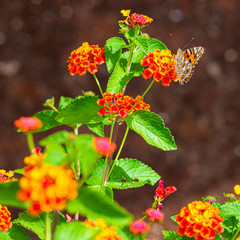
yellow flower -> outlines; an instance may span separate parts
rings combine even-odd
[[[121,10],[122,15],[126,17],[129,16],[129,15],[131,11],[132,10]]]
[[[238,195],[240,195],[240,185],[235,185],[234,188],[234,192]]]

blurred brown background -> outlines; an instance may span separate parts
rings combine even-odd
[[[192,38],[196,39],[187,46],[204,46],[207,52],[200,61],[190,82],[183,87],[175,83],[166,88],[156,82],[144,100],[151,105],[151,110],[162,116],[175,138],[179,150],[170,152],[165,152],[150,146],[134,132],[129,135],[122,156],[139,159],[150,166],[161,175],[166,185],[174,185],[179,189],[164,202],[165,223],[163,228],[175,230],[177,226],[168,218],[179,211],[181,207],[194,200],[199,200],[208,194],[219,195],[223,192],[232,192],[234,184],[239,184],[240,168],[239,164],[240,152],[240,118],[239,49],[240,33],[239,29],[240,19],[240,0],[138,0],[134,1],[120,0],[10,0],[0,0],[0,98],[1,114],[0,137],[0,168],[11,169],[23,167],[23,157],[29,154],[24,135],[16,133],[12,122],[21,116],[30,116],[43,109],[42,103],[53,95],[58,102],[60,95],[74,97],[80,94],[82,90],[92,90],[99,93],[93,76],[71,77],[68,72],[66,62],[71,51],[79,46],[85,41],[103,46],[108,38],[118,35],[118,20],[124,19],[120,13],[121,9],[130,9],[134,12],[144,14],[155,19],[144,31],[151,36],[163,41],[172,52],[176,52],[177,46],[169,36],[170,32],[181,48]],[[141,213],[152,204],[155,187],[148,186],[141,188],[115,192],[115,198],[137,217],[141,217]],[[151,81],[140,77],[132,79],[125,93],[134,97],[144,92]],[[100,66],[100,70],[97,74],[104,89],[109,76],[104,66]],[[151,239],[162,239],[161,234],[162,227],[157,225],[152,228]],[[37,134],[36,140],[40,139],[50,132]],[[80,132],[89,131],[84,127]]]

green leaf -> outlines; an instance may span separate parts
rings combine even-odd
[[[54,236],[54,240],[65,240],[69,239],[74,240],[91,240],[95,238],[102,230],[101,228],[92,228],[84,226],[81,222],[76,222],[70,222],[58,225],[56,228],[55,234]]]
[[[139,50],[134,52],[132,61],[130,71],[132,73],[134,73],[133,77],[140,76],[142,73],[144,68],[145,67],[140,64],[141,59],[144,57],[144,53],[143,55],[142,51]]]
[[[21,169],[17,169],[13,170],[14,172],[15,173],[23,175],[23,168],[19,168]]]
[[[195,238],[190,238],[186,236],[182,236],[182,237],[177,234],[176,232],[172,231],[167,231],[163,230],[162,232],[165,240],[186,240],[193,239]]]
[[[236,202],[227,202],[224,204],[223,204],[219,207],[220,211],[220,213],[221,217],[232,216],[240,217],[240,205],[239,201],[234,201]]]
[[[0,204],[5,205],[12,207],[22,208],[23,209],[27,209],[29,205],[27,203],[19,201],[16,196],[18,191],[20,190],[20,188],[18,184],[18,182],[7,182],[9,183],[4,183],[0,184]]]
[[[104,193],[104,194],[110,198],[112,201],[113,199],[113,192],[112,188],[106,186],[95,185],[87,187],[95,191]]]
[[[31,238],[29,236],[22,228],[15,224],[13,224],[12,228],[11,228],[5,233],[4,234],[1,230],[0,233],[0,239],[3,240],[31,240]]]
[[[126,159],[121,159],[117,160],[110,177],[106,183],[105,186],[116,189],[123,189],[140,187],[146,184],[154,185],[160,178],[158,174],[148,166],[135,159],[130,159],[124,158]],[[87,181],[87,184],[92,185],[101,185],[104,166],[104,160],[100,160],[96,165],[90,177]],[[126,181],[121,180],[125,177]],[[113,160],[111,165],[112,167]]]
[[[64,124],[74,123],[87,124],[98,123],[103,121],[103,118],[97,114],[98,110],[101,108],[96,102],[98,98],[95,96],[85,96],[74,100],[64,108],[56,118],[56,120]]]
[[[226,216],[225,215],[223,223],[221,224],[224,229],[224,232],[222,233],[223,237],[225,237],[227,239],[232,239],[234,235],[240,226],[240,217]],[[240,237],[240,232],[239,235]]]
[[[74,99],[70,97],[66,97],[62,96],[60,98],[59,105],[59,109],[58,107],[59,111],[62,111],[68,104],[74,100]]]
[[[128,41],[132,41],[134,36],[134,29],[130,27],[129,28],[126,24],[122,23],[119,23],[120,28],[122,29],[125,28],[123,29],[128,29],[128,31],[124,31],[124,35],[125,37]]]
[[[66,210],[71,213],[79,212],[80,215],[85,216],[89,218],[102,218],[108,223],[114,225],[125,225],[129,224],[129,222],[133,220],[133,216],[124,209],[120,207],[118,203],[109,199],[106,195],[100,192],[94,191],[88,188],[84,187],[79,190],[77,198],[67,203]]]
[[[165,151],[174,150],[178,149],[171,134],[168,128],[165,127],[162,118],[158,115],[152,112],[143,110],[139,110],[126,117],[125,120],[129,128],[131,129],[142,136],[149,145],[155,146]]]
[[[112,72],[121,55],[122,51],[122,47],[126,45],[125,41],[121,38],[117,37],[113,37],[113,38],[108,39],[104,48],[106,56],[106,63],[109,74],[110,73]]]
[[[104,137],[104,126],[102,122],[99,123],[91,124],[89,124],[87,125],[89,129],[97,135],[101,137]]]
[[[143,36],[138,36],[136,40],[136,44],[142,52],[146,55],[148,54],[146,53],[153,51],[155,49],[160,49],[158,50],[166,49],[166,50],[168,49],[165,44],[164,44],[160,41],[158,39],[152,38],[147,38]]]
[[[19,213],[19,218],[15,220],[14,219],[14,224],[20,225],[21,226],[31,231],[36,234],[39,238],[44,240],[45,238],[45,221],[46,215],[47,214],[43,213],[36,217],[34,217],[30,215],[26,212],[21,212],[23,213]],[[59,213],[58,218],[58,224],[66,222],[66,220],[62,213]],[[54,221],[54,214],[52,211],[49,216],[50,216],[50,222],[53,223]]]
[[[59,131],[55,133],[54,133],[43,139],[38,143],[42,146],[46,146],[50,144],[62,144],[66,143],[66,140],[69,135],[71,134],[73,134],[67,131]]]
[[[59,114],[52,110],[45,110],[40,112],[39,112],[33,115],[36,117],[40,119],[43,125],[43,127],[35,131],[36,132],[42,132],[48,130],[57,126],[59,126],[63,124],[55,120],[56,116]]]

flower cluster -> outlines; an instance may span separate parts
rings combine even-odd
[[[171,82],[171,78],[174,82],[179,80],[175,73],[175,59],[170,50],[166,50],[164,49],[160,50],[158,49],[154,49],[154,50],[148,53],[147,56],[144,56],[140,63],[143,66],[148,68],[145,68],[142,74],[143,78],[148,79],[152,77],[153,75],[153,79],[158,82],[162,81],[161,82],[163,86],[169,86]]]
[[[129,228],[132,233],[136,235],[139,234],[143,234],[149,230],[150,228],[150,227],[146,222],[141,219],[140,220],[136,220],[130,223],[130,224]]]
[[[18,193],[18,199],[22,201],[30,201],[30,206],[29,213],[34,216],[38,215],[41,212],[50,212],[53,210],[63,210],[66,204],[66,200],[71,200],[77,197],[77,190],[78,184],[76,180],[74,180],[74,173],[71,169],[67,169],[63,167],[59,166],[53,166],[49,164],[43,164],[44,155],[31,154],[33,155],[25,158],[24,161],[27,165],[23,170],[25,175],[20,179],[19,184],[21,189]]]
[[[159,183],[159,185],[155,192],[155,204],[157,209],[160,210],[163,208],[161,201],[162,201],[166,198],[172,193],[178,190],[177,189],[175,186],[169,186],[165,188],[163,182],[163,180],[160,180]]]
[[[94,150],[99,153],[105,156],[107,156],[112,155],[112,154],[116,149],[116,144],[110,141],[110,138],[106,137],[105,138],[99,137],[95,137],[94,136],[93,141]]]
[[[238,195],[240,195],[240,185],[235,185],[234,188],[234,192]]]
[[[98,69],[97,65],[99,65],[103,64],[106,60],[105,54],[104,52],[104,48],[101,48],[97,45],[89,45],[89,43],[88,42],[84,42],[78,49],[72,51],[68,61],[69,62],[68,67],[69,70],[71,75],[74,76],[75,74],[84,75],[87,71],[92,74],[97,73]]]
[[[19,119],[14,121],[14,125],[22,131],[25,132],[29,131],[33,131],[41,128],[42,127],[42,123],[41,120],[36,117],[20,117]]]
[[[150,109],[150,105],[143,102],[143,98],[140,97],[142,96],[137,96],[135,99],[129,96],[123,96],[122,92],[116,94],[112,94],[105,92],[102,99],[98,99],[97,102],[102,108],[98,111],[98,115],[103,116],[105,116],[105,114],[110,114],[110,118],[118,115],[120,118],[124,118],[128,116],[130,114],[138,110],[145,110],[149,111]]]
[[[2,169],[0,169],[0,183],[4,183],[9,182],[16,181],[18,180],[13,177],[14,176],[14,172],[12,171],[7,172],[6,170]]]
[[[87,220],[83,223],[85,226],[92,227],[102,228],[101,234],[100,232],[94,239],[95,240],[123,240],[123,238],[117,235],[117,229],[113,226],[108,226],[104,220],[102,219],[96,219],[95,221],[93,220]]]
[[[130,27],[134,28],[136,26],[144,27],[146,25],[152,22],[153,20],[154,19],[150,18],[145,15],[144,15],[133,13],[130,16],[130,11],[132,10],[123,10],[120,12],[124,15],[122,16],[128,17],[124,20],[122,20],[118,22],[123,23]]]
[[[12,226],[12,222],[10,222],[11,220],[11,214],[7,207],[0,204],[0,231],[5,232],[7,232],[9,228],[13,227]]]
[[[206,202],[199,201],[195,201],[187,205],[189,207],[183,207],[178,215],[177,214],[175,220],[178,222],[179,226],[177,233],[181,236],[185,235],[190,238],[195,237],[195,240],[214,239],[216,235],[216,232],[222,233],[225,229],[221,226],[221,222],[223,222],[223,218],[219,217],[220,212],[217,207],[212,207],[210,203]]]
[[[164,217],[164,213],[163,213],[156,209],[148,208],[150,209],[146,209],[145,212],[148,217],[150,221],[154,222],[155,221],[159,222],[163,222]]]

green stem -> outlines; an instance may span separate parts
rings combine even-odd
[[[45,220],[45,239],[47,240],[51,240],[52,236],[51,225],[50,217],[50,213],[46,213]]]
[[[234,235],[232,239],[233,240],[234,240],[238,237],[240,230],[240,226]]]
[[[116,163],[116,161],[117,161],[123,147],[126,140],[129,129],[129,127],[127,126],[123,139],[120,147],[117,154],[112,166],[110,170],[106,180],[110,177],[111,174]]]
[[[106,156],[105,161],[103,172],[102,185],[103,186],[105,185],[107,178],[108,171],[111,163],[112,158],[112,154],[111,156]],[[113,131],[115,123],[115,121],[113,121],[111,125],[110,137],[109,141],[113,140],[112,139]]]
[[[97,77],[96,74],[93,74],[93,76],[97,84],[103,98],[103,92]]]
[[[27,141],[30,152],[32,155],[32,151],[35,147],[34,141],[33,138],[33,133],[31,131],[27,131],[29,132],[26,132]]]

